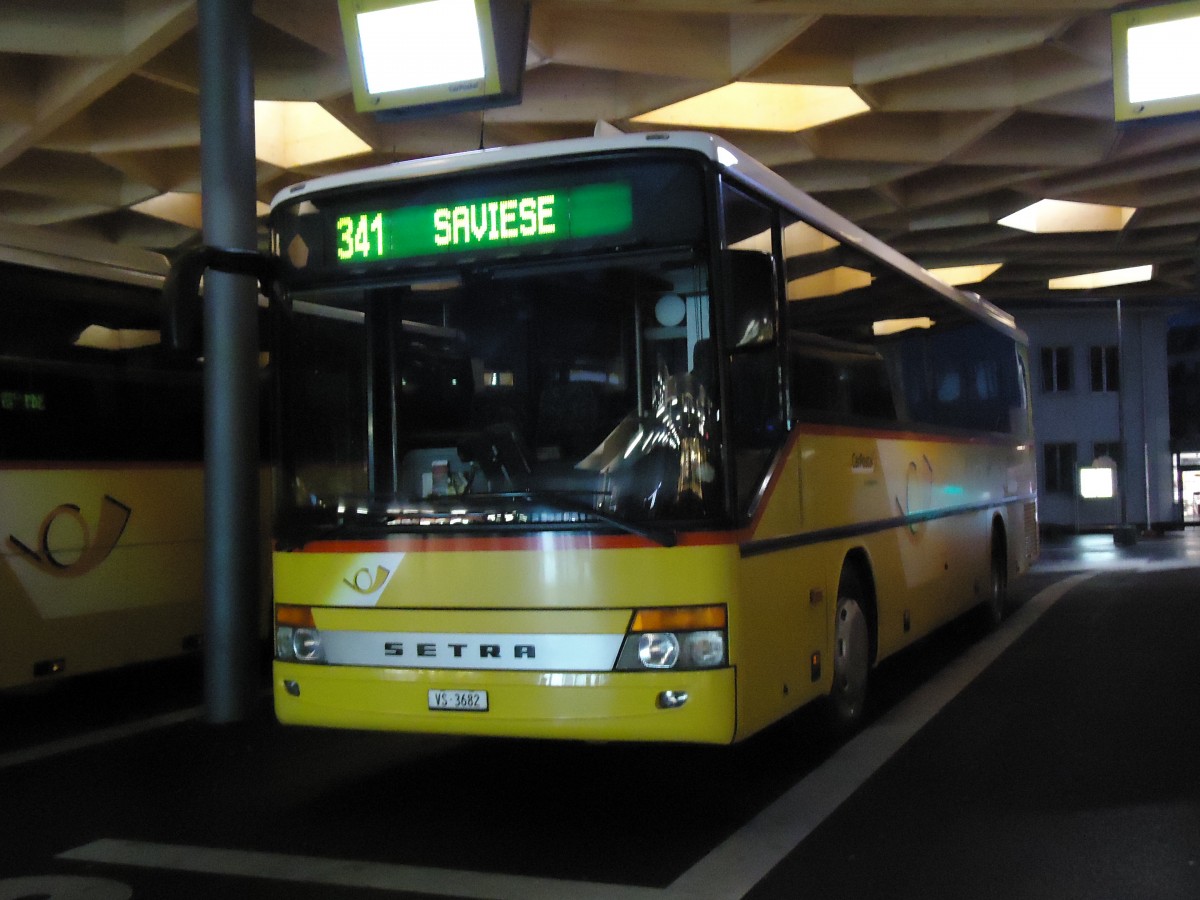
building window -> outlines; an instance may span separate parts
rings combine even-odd
[[[1091,388],[1093,392],[1114,392],[1119,390],[1120,386],[1119,359],[1116,345],[1093,346],[1090,351],[1091,373]]]
[[[1071,390],[1073,385],[1072,376],[1072,358],[1071,347],[1049,347],[1041,349],[1042,381],[1042,387],[1044,392],[1062,392]]]
[[[1121,464],[1121,447],[1120,442],[1097,442],[1093,444],[1093,461],[1106,457],[1110,459],[1118,466]]]
[[[1075,472],[1077,460],[1077,451],[1075,443],[1047,443],[1043,447],[1044,458],[1043,463],[1044,485],[1047,493],[1062,493],[1073,494],[1075,485]]]

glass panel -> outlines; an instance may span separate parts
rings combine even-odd
[[[1056,348],[1056,389],[1060,391],[1070,391],[1073,385],[1072,370],[1072,349],[1068,347]]]
[[[159,336],[160,300],[158,290],[28,267],[0,263],[0,459],[115,460],[199,460],[203,452],[202,375],[197,361],[182,360],[163,350]]]
[[[895,270],[801,221],[784,222],[783,237],[787,293],[789,384],[792,413],[797,420],[840,421],[860,419],[876,424],[907,422],[942,427],[1024,434],[1029,428],[1028,406],[1018,350],[1010,338],[971,316],[932,288],[898,275]],[[1059,356],[1049,347],[1042,354],[1043,384],[1052,384],[1063,374],[1069,384],[1069,355]]]
[[[294,305],[290,330],[289,358],[293,361],[283,387],[289,401],[286,438],[294,468],[292,489],[298,504],[317,504],[341,496],[361,495],[367,491],[367,373],[368,343],[361,294],[328,292],[321,304],[299,302]]]
[[[726,263],[729,273],[725,340],[730,351],[729,370],[731,393],[728,406],[738,508],[748,511],[769,472],[770,465],[786,433],[782,407],[781,373],[776,324],[780,315],[774,249],[775,213],[767,206],[726,184],[723,188]]]
[[[286,409],[297,507],[357,513],[375,525],[493,527],[587,521],[590,511],[636,521],[689,520],[720,511],[715,362],[711,344],[707,269],[688,253],[583,259],[536,266],[515,263],[383,283],[367,288],[319,289],[296,294]]]
[[[727,320],[726,345],[732,349],[774,341],[777,315],[773,247],[773,214],[767,207],[726,184],[723,191],[724,214],[730,285]]]

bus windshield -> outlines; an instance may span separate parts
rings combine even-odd
[[[285,321],[287,360],[282,386],[282,417],[292,524],[312,537],[329,526],[354,530],[577,528],[661,524],[672,529],[700,523],[722,509],[716,385],[710,324],[709,273],[700,255],[683,249],[582,256],[573,260],[494,262],[294,291]]]

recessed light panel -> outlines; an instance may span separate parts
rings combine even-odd
[[[929,269],[930,274],[952,287],[965,284],[973,284],[983,281],[1000,268],[1002,263],[991,263]]]
[[[1054,290],[1081,289],[1095,289],[1125,284],[1149,281],[1153,276],[1153,265],[1145,265],[1133,267],[1103,271],[1053,279],[1049,280],[1049,288]]]
[[[725,86],[635,117],[631,121],[638,122],[700,128],[796,132],[865,112],[870,107],[849,87],[736,82]]]
[[[369,146],[317,103],[304,101],[255,101],[256,158],[284,169],[294,168],[371,151]]]
[[[1123,229],[1135,212],[1137,208],[1044,199],[999,220],[998,224],[1033,233],[1046,233],[1116,231]]]

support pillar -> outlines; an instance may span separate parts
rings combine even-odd
[[[204,305],[205,479],[206,550],[205,567],[205,697],[207,721],[214,723],[238,722],[249,714],[257,691],[258,619],[260,584],[257,291],[254,277],[210,270],[205,277]],[[202,204],[204,243],[221,248],[253,250],[257,244],[253,80],[249,42],[252,25],[251,4],[243,0],[198,0],[199,28]]]

